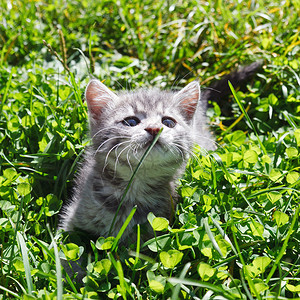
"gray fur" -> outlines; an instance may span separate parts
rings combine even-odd
[[[87,151],[84,162],[77,178],[75,191],[71,200],[64,208],[60,227],[67,231],[84,230],[92,236],[108,236],[110,226],[129,180],[144,153],[154,138],[149,128],[164,128],[157,142],[143,163],[136,175],[117,217],[115,226],[110,234],[116,235],[133,207],[137,204],[137,210],[127,229],[123,238],[127,236],[133,225],[147,223],[147,215],[151,210],[155,215],[169,218],[172,212],[172,201],[176,199],[174,192],[177,180],[184,168],[195,143],[206,149],[212,149],[213,145],[210,135],[206,127],[206,119],[202,108],[207,104],[200,101],[200,88],[198,82],[193,82],[177,93],[155,89],[142,89],[132,92],[114,93],[98,80],[92,80],[86,88],[86,97],[89,113],[90,131],[92,140],[92,144]],[[123,119],[133,116],[142,121],[137,125],[132,127],[124,125]],[[170,117],[176,120],[176,126],[170,128],[162,124],[162,117]]]

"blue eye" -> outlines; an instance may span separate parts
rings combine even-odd
[[[162,120],[162,124],[170,128],[176,127],[175,126],[177,122],[176,121],[176,120],[170,117],[163,117]]]
[[[139,124],[140,122],[140,120],[136,117],[128,117],[126,118],[122,121],[122,123],[123,125],[133,127]]]

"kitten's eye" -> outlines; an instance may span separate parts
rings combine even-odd
[[[175,127],[176,123],[177,123],[176,120],[170,117],[163,117],[162,120],[163,125],[167,126],[167,127],[171,128]]]
[[[139,124],[140,122],[140,120],[136,117],[129,117],[125,118],[122,122],[122,124],[128,126],[133,127]]]

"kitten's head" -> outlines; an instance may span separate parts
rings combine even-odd
[[[106,87],[104,84],[97,80],[91,80],[86,89],[85,94],[89,112],[90,128],[93,141],[93,148],[97,155],[104,158],[106,164],[114,164],[121,163],[136,166],[136,165],[161,128],[163,128],[158,140],[151,151],[145,163],[150,163],[154,165],[174,164],[174,168],[187,159],[194,141],[193,138],[194,133],[193,124],[194,113],[197,109],[200,96],[200,88],[198,82],[192,82],[177,93],[163,91],[156,89],[142,89],[131,92],[123,92],[116,94]]]

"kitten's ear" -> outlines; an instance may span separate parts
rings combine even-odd
[[[192,119],[198,104],[200,97],[200,86],[198,82],[194,81],[190,83],[180,91],[174,95],[175,100],[179,102],[179,107],[181,108],[188,120]]]
[[[87,100],[88,109],[91,115],[94,119],[98,119],[101,114],[103,108],[111,101],[117,98],[118,98],[118,96],[110,90],[102,83],[99,80],[93,79],[88,84],[86,88],[85,94],[86,102]]]

